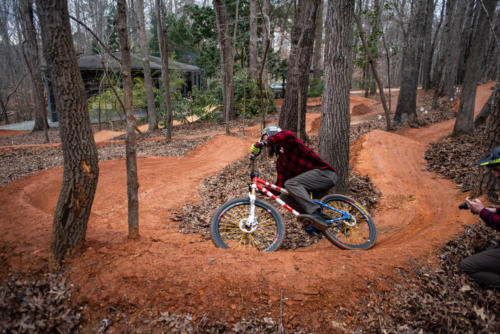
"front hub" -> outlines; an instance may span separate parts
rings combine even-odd
[[[240,220],[239,225],[240,228],[243,232],[248,233],[253,233],[257,228],[258,224],[256,220],[252,223],[253,222],[250,222],[248,218],[244,218]]]

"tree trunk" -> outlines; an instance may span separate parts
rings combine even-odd
[[[135,135],[136,121],[133,111],[132,80],[131,75],[131,67],[130,52],[127,29],[127,11],[126,0],[117,0],[118,14],[118,29],[120,44],[121,59],[122,81],[124,96],[124,105],[126,113],[126,158],[127,180],[128,210],[128,237],[134,239],[139,237],[139,222],[138,211],[139,207],[138,194],[139,185],[137,175],[137,167]]]
[[[442,3],[442,8],[440,14],[440,18],[436,28],[434,32],[434,35],[432,39],[431,48],[431,52],[427,55],[431,58],[428,61],[430,66],[429,68],[429,72],[427,73],[424,72],[424,79],[423,83],[424,89],[429,89],[435,86],[436,81],[434,73],[437,66],[433,66],[434,61],[435,53],[434,53],[439,34],[442,25],[444,14],[444,10],[445,6]]]
[[[305,119],[308,87],[309,83],[309,74],[314,42],[314,34],[316,26],[317,9],[321,0],[298,0],[295,12],[295,17],[291,37],[291,47],[284,100],[280,115],[279,123],[282,128],[295,132],[300,128],[302,132],[296,133],[303,141],[306,137],[305,128]],[[299,98],[299,90],[300,92],[300,101]],[[300,119],[300,124],[297,123]]]
[[[432,107],[434,110],[437,106],[438,97],[442,96],[443,84],[443,72],[447,55],[448,45],[453,35],[452,29],[453,17],[457,0],[443,0],[442,6],[445,7],[445,23],[443,32],[440,39],[439,47],[439,51],[440,49],[438,61],[436,64],[435,77],[434,76],[435,89],[433,99],[433,103]]]
[[[84,85],[78,67],[72,39],[67,5],[67,1],[49,0],[37,0],[37,13],[40,21],[43,43],[43,50],[52,82],[54,93],[59,115],[59,126],[64,162],[63,181],[54,216],[52,250],[58,263],[62,264],[64,258],[84,244],[87,225],[98,180],[98,157],[90,122]]]
[[[214,7],[216,16],[219,44],[221,52],[221,56],[223,92],[224,116],[224,120],[226,123],[226,133],[229,134],[229,122],[236,117],[234,106],[234,95],[233,72],[234,63],[228,24],[226,7],[224,0],[214,0]]]
[[[359,33],[360,34],[360,38],[366,51],[366,54],[374,77],[378,86],[380,94],[381,101],[383,106],[386,119],[386,127],[387,131],[391,130],[390,110],[387,105],[384,92],[384,88],[377,71],[375,62],[374,58],[371,53],[370,49],[366,40],[362,25],[360,20],[358,16],[354,15]]]
[[[336,192],[345,193],[348,189],[349,161],[349,141],[350,121],[349,98],[352,74],[352,49],[353,33],[352,22],[354,11],[354,0],[349,0],[328,1],[327,13],[325,23],[325,41],[324,84],[322,115],[319,138],[319,155],[336,169],[338,176],[337,184],[335,188]]]
[[[0,107],[2,110],[2,115],[6,124],[9,124],[10,122],[8,116],[8,114],[7,107],[2,98],[0,98]]]
[[[474,29],[477,24],[478,15],[480,14],[476,9],[477,6],[475,5],[474,1],[467,1],[467,8],[464,17],[464,21],[460,41],[459,51],[460,50],[458,61],[457,70],[457,84],[460,85],[464,83],[465,77],[466,66],[467,60],[470,54],[470,50],[472,41],[472,37]],[[489,41],[485,39],[486,43]]]
[[[424,24],[427,6],[425,1],[413,0],[412,5],[412,12],[408,34],[408,43],[403,54],[402,75],[402,79],[398,102],[394,119],[395,124],[400,125],[406,125],[416,120],[416,100],[418,85],[419,68],[423,46],[423,37],[425,30]]]
[[[160,52],[162,63],[162,78],[165,95],[166,115],[165,126],[167,130],[166,139],[167,142],[172,139],[173,123],[173,114],[171,102],[169,79],[168,60],[169,60],[168,45],[168,34],[166,26],[163,20],[163,0],[156,0],[156,6],[158,21],[158,41],[160,48]]]
[[[425,21],[424,26],[425,26],[424,45],[424,51],[422,61],[422,87],[426,90],[430,89],[430,74],[432,63],[433,53],[434,51],[432,47],[432,30],[434,18],[434,11],[435,7],[434,0],[427,0],[427,13],[425,17]]]
[[[267,33],[269,37],[266,38],[269,40],[270,45],[274,35],[270,30],[271,30],[270,25],[270,19],[271,11],[270,0],[263,0],[262,7],[262,16],[263,14],[262,26],[267,25],[268,27],[269,32]],[[268,67],[264,65],[263,73],[263,77],[264,77],[266,82],[271,81],[270,74],[268,71]],[[267,59],[262,63],[266,65]],[[267,43],[267,41],[264,42]],[[266,22],[267,19],[267,24]]]
[[[148,131],[155,131],[158,127],[158,122],[156,113],[151,72],[150,66],[149,53],[149,49],[147,37],[144,20],[144,0],[135,0],[137,21],[138,29],[139,27],[140,44],[142,55],[142,59],[144,70],[144,81],[147,103],[148,125]]]
[[[490,20],[491,20],[494,27],[494,33],[491,33],[490,40],[488,44],[488,51],[486,52],[485,65],[483,69],[483,73],[481,76],[482,78],[491,79],[495,78],[495,74],[497,70],[497,56],[500,52],[500,40],[497,42],[498,39],[500,39],[500,11],[498,11],[496,17],[496,18],[491,17]]]
[[[457,73],[460,50],[459,51],[460,43],[460,36],[462,31],[466,7],[465,0],[457,0],[454,12],[449,35],[448,36],[449,40],[448,40],[446,52],[440,91],[439,96],[453,97],[455,92],[455,86],[457,82]]]
[[[484,45],[489,39],[490,33],[490,27],[488,18],[494,13],[496,6],[498,0],[483,0],[485,8],[481,5],[477,6],[478,14],[477,24],[473,32],[471,50],[467,61],[463,89],[461,93],[459,109],[457,115],[453,131],[453,135],[458,135],[471,132],[474,127],[474,113],[476,89],[479,80],[480,68],[485,48]]]
[[[45,142],[49,141],[48,135],[47,108],[47,102],[44,95],[44,83],[40,65],[37,39],[33,19],[33,0],[20,0],[20,9],[24,39],[23,46],[23,54],[31,79],[34,92],[35,106],[35,123],[32,131],[44,131],[45,135]]]
[[[320,2],[318,9],[316,24],[315,37],[314,46],[313,61],[312,59],[313,65],[313,77],[318,79],[321,78],[321,62],[322,58],[323,26],[323,1]]]
[[[263,33],[265,41],[265,45],[261,63],[258,79],[259,90],[260,96],[260,104],[262,120],[262,129],[266,128],[266,111],[264,103],[263,77],[267,56],[271,41],[271,27],[269,13],[270,8],[269,7],[269,0],[264,0],[262,15],[263,13]]]
[[[494,99],[494,104],[492,112],[488,119],[487,127],[486,128],[487,132],[486,141],[489,147],[489,151],[500,145],[500,96],[499,81],[497,81],[497,87]],[[494,176],[492,171],[486,168],[481,171],[479,178],[478,187],[479,193],[476,195],[478,196],[482,193],[487,193],[489,201],[496,203],[500,203],[500,184]]]
[[[251,78],[255,81],[258,77],[258,73],[259,73],[258,69],[257,60],[257,29],[258,25],[257,20],[257,0],[250,0],[250,15],[249,19],[250,29],[249,52],[249,66]]]

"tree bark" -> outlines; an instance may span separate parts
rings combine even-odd
[[[257,20],[257,0],[249,0],[250,10],[250,15],[249,19],[250,29],[249,52],[249,66],[251,78],[255,81],[258,77],[259,71],[258,72],[257,49],[257,29],[258,25]]]
[[[349,98],[352,74],[352,48],[353,34],[352,21],[354,13],[354,0],[329,0],[325,24],[325,41],[324,84],[322,115],[319,138],[319,155],[336,169],[338,176],[337,184],[335,188],[336,192],[344,193],[348,191],[349,159],[349,141],[350,121]]]
[[[263,54],[258,78],[258,82],[260,95],[260,102],[262,121],[262,129],[266,128],[266,112],[264,102],[263,76],[263,75],[267,58],[267,56],[271,41],[271,27],[269,14],[270,8],[269,0],[264,0],[262,11],[263,19],[263,32],[265,40],[265,45]]]
[[[436,81],[434,73],[438,66],[434,66],[435,49],[438,38],[441,28],[443,20],[444,14],[444,10],[445,6],[442,3],[442,8],[440,14],[440,18],[436,28],[432,39],[431,48],[432,52],[427,55],[431,58],[428,61],[430,66],[428,74],[424,72],[424,79],[423,84],[425,90],[428,86],[427,90],[435,86]]]
[[[291,37],[291,47],[284,100],[279,119],[279,125],[283,128],[297,133],[298,137],[303,140],[306,138],[305,127],[305,119],[308,87],[309,85],[309,74],[311,63],[314,41],[314,34],[316,26],[317,10],[321,0],[299,0],[295,10],[295,17]]]
[[[139,221],[138,212],[139,208],[138,193],[139,183],[138,185],[135,134],[136,120],[133,111],[132,80],[131,75],[131,70],[130,49],[128,40],[127,25],[127,11],[126,0],[117,0],[118,14],[118,29],[120,44],[122,77],[122,81],[124,96],[124,105],[126,113],[126,158],[127,180],[128,212],[128,237],[134,239],[139,237]]]
[[[455,10],[455,7],[457,0],[443,0],[443,4],[442,4],[445,9],[445,23],[443,32],[440,39],[439,48],[439,58],[436,64],[435,77],[434,76],[435,89],[433,99],[433,103],[432,107],[434,110],[437,106],[438,97],[442,96],[443,84],[442,80],[443,75],[443,71],[447,55],[448,45],[450,43],[450,39],[452,35],[452,28],[453,14]]]
[[[315,36],[313,56],[313,77],[318,79],[321,78],[321,62],[322,58],[323,30],[323,1],[321,0],[318,9],[316,24]]]
[[[453,97],[455,92],[455,86],[457,82],[457,74],[460,51],[459,49],[460,45],[460,39],[464,18],[466,7],[465,0],[457,0],[453,14],[450,31],[448,38],[447,46],[445,56],[445,61],[443,67],[442,77],[439,96]]]
[[[234,106],[234,95],[233,72],[234,63],[228,24],[227,17],[227,12],[224,0],[214,0],[214,6],[216,17],[219,42],[221,53],[221,59],[223,90],[224,120],[226,124],[226,133],[229,134],[229,122],[236,117]]]
[[[156,6],[158,21],[158,42],[160,46],[160,52],[162,63],[162,77],[163,85],[165,93],[166,117],[165,124],[167,130],[166,137],[166,141],[168,142],[172,139],[173,123],[173,114],[171,102],[169,79],[168,60],[169,60],[168,43],[168,35],[166,26],[163,20],[163,0],[156,0]]]
[[[476,89],[479,79],[481,62],[485,50],[484,45],[489,39],[490,33],[490,27],[488,19],[494,12],[498,0],[483,0],[485,8],[481,5],[477,6],[478,14],[477,24],[473,32],[471,49],[470,54],[467,60],[464,83],[460,99],[460,103],[453,131],[453,135],[458,135],[471,132],[474,128],[474,113]]]
[[[68,13],[67,2],[55,0],[37,0],[37,11],[40,21],[43,44],[43,50],[52,82],[56,102],[59,114],[59,126],[64,162],[63,181],[54,216],[52,250],[58,263],[61,264],[65,257],[84,244],[87,224],[98,180],[98,157],[90,122],[84,85],[78,67],[72,39]]]
[[[424,24],[427,5],[425,1],[413,0],[412,5],[412,12],[408,34],[408,43],[403,54],[402,75],[402,79],[400,91],[398,98],[398,102],[394,119],[394,123],[398,125],[406,125],[416,121],[416,100],[418,85],[419,68],[420,64],[423,46]]]
[[[35,123],[32,131],[44,131],[45,137],[45,142],[49,142],[48,134],[47,107],[47,102],[44,95],[44,90],[45,92],[43,77],[41,72],[36,33],[33,20],[33,0],[20,0],[20,9],[24,39],[23,46],[23,53],[27,68],[31,79],[34,92],[35,106]]]
[[[467,60],[470,54],[470,50],[472,41],[472,36],[474,29],[477,24],[477,21],[479,13],[476,9],[475,1],[468,1],[467,4],[467,8],[465,12],[464,19],[460,41],[458,62],[457,69],[457,85],[463,84],[465,77],[466,66]],[[486,44],[488,41],[486,39]]]
[[[139,31],[139,40],[141,49],[143,66],[144,68],[144,81],[147,103],[148,125],[148,131],[155,131],[158,127],[158,122],[155,108],[155,104],[153,91],[153,87],[150,64],[149,55],[149,49],[144,19],[144,0],[135,0],[137,23]]]
[[[424,51],[422,61],[422,87],[426,90],[430,89],[430,73],[432,64],[432,60],[434,51],[432,45],[432,30],[434,18],[434,13],[435,5],[434,0],[427,0],[427,9],[426,13],[424,27],[425,25],[424,46]]]
[[[492,112],[489,117],[486,129],[487,133],[486,138],[486,143],[488,143],[488,152],[494,149],[495,147],[500,146],[500,96],[499,81],[497,81],[497,87],[494,99],[494,103]],[[492,171],[487,168],[483,168],[480,173],[476,191],[479,193],[473,194],[477,196],[483,193],[487,193],[489,201],[496,203],[500,203],[500,184],[494,175]]]

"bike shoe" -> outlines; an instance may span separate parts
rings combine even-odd
[[[312,226],[311,226],[304,227],[304,228],[307,234],[313,237],[316,237],[320,239],[324,236],[322,234],[319,230]]]

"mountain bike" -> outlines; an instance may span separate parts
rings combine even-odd
[[[270,191],[288,194],[287,190],[259,178],[259,174],[255,169],[255,155],[250,155],[251,168],[248,197],[234,199],[221,206],[216,212],[211,221],[211,237],[216,246],[222,248],[255,248],[261,251],[274,251],[278,249],[284,239],[285,231],[282,218],[278,211],[271,205],[257,198],[257,193],[265,195],[296,216],[306,226],[315,226],[332,243],[342,249],[370,249],[376,242],[376,228],[374,222],[363,206],[347,196],[336,194],[325,195],[321,200],[312,200],[321,206],[323,215],[327,218],[327,226],[319,225],[314,220],[302,218],[298,212]]]

